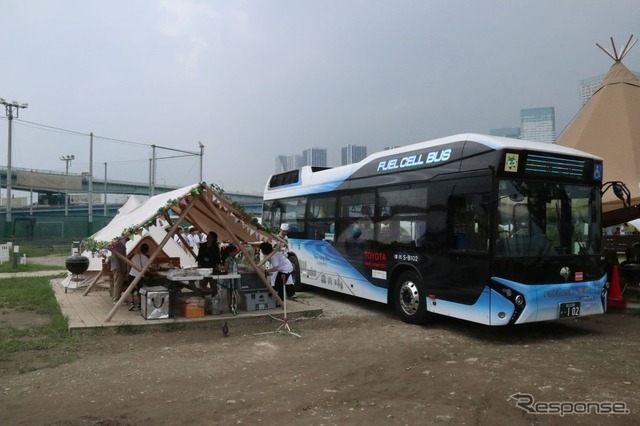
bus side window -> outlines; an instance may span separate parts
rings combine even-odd
[[[308,199],[307,226],[305,234],[307,238],[317,240],[324,240],[330,242],[334,242],[334,228],[337,198],[336,196],[324,196],[322,197],[312,198]]]
[[[322,220],[310,220],[307,225],[306,232],[306,237],[310,239],[319,240],[324,240],[332,243],[334,239],[332,221]]]

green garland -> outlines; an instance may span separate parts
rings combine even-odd
[[[108,241],[95,240],[91,237],[81,240],[81,251],[90,251],[93,253],[108,247],[109,243]]]

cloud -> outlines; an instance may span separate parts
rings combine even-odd
[[[219,15],[213,7],[206,3],[189,0],[158,0],[158,8],[164,13],[165,18],[160,27],[162,33],[169,37],[186,41],[186,48],[180,50],[176,60],[183,72],[189,77],[197,72],[201,57],[208,47],[206,28]]]

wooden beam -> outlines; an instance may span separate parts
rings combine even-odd
[[[197,257],[190,247],[188,243],[184,237],[183,234],[176,234],[183,244],[179,246],[185,251],[190,254],[195,258]],[[170,227],[173,227],[173,223],[168,213],[165,213],[164,216],[166,221],[169,223]]]
[[[82,295],[85,296],[90,292],[93,286],[97,283],[98,279],[102,276],[103,272],[103,270],[101,269],[98,275],[94,278],[90,284],[85,290]]]
[[[119,300],[106,317],[105,322],[109,322],[115,314],[126,298],[132,291],[157,256],[159,254],[166,243],[172,236],[175,232],[179,224],[189,212],[192,207],[197,201],[198,197],[194,197],[182,212],[179,218],[173,226],[172,226],[163,239],[156,250],[150,258],[148,264],[145,266],[122,294]],[[134,264],[129,261],[132,266]]]

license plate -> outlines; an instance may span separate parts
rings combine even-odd
[[[580,317],[580,302],[570,302],[568,303],[560,303],[559,308],[559,318],[563,318]]]

